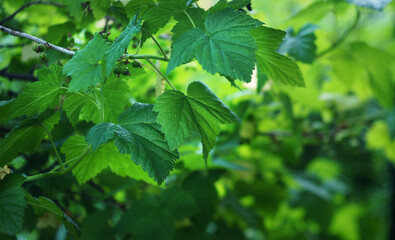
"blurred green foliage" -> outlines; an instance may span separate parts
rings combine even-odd
[[[239,88],[233,87],[225,77],[209,74],[195,61],[174,70],[168,77],[174,85],[185,93],[189,82],[202,81],[240,117],[240,123],[221,126],[221,132],[205,166],[198,134],[191,135],[179,149],[180,159],[175,164],[175,169],[161,186],[157,186],[138,166],[133,168],[113,167],[117,159],[109,159],[89,169],[89,162],[74,171],[83,171],[85,179],[75,178],[71,173],[23,184],[24,189],[30,193],[24,214],[22,230],[15,236],[0,233],[0,239],[77,239],[79,235],[83,239],[230,239],[269,240],[308,239],[371,240],[392,239],[394,232],[393,195],[395,151],[395,2],[388,1],[296,0],[263,1],[252,0],[250,14],[270,27],[287,30],[287,36],[278,50],[298,61],[306,83],[305,89],[282,85],[259,73],[255,74],[251,83],[234,82]],[[75,48],[84,48],[96,31],[110,31],[109,40],[113,41],[121,33],[137,10],[136,5],[152,6],[154,1],[148,0],[101,1],[59,0],[65,7],[46,5],[33,5],[23,10],[4,25],[39,37],[63,47],[69,46],[66,39],[69,32],[75,39]],[[37,134],[33,123],[26,125],[21,118],[6,122],[8,117],[7,102],[17,96],[25,85],[42,71],[43,64],[31,47],[37,44],[1,32],[0,45],[0,101],[0,137],[17,133],[25,128]],[[127,87],[127,103],[130,107],[134,102],[155,103],[157,75],[145,68],[130,68],[130,76],[124,77]],[[15,172],[32,175],[52,168],[57,162],[50,143],[47,138],[34,154],[22,153],[7,165]],[[69,148],[66,139],[71,135],[75,135],[70,141],[82,138],[94,124],[88,122],[70,122],[62,111],[59,123],[54,126],[52,136],[57,147]],[[28,1],[20,0],[2,0],[0,4],[0,20],[8,16]],[[0,196],[10,196],[9,189],[15,188],[13,199],[21,199],[21,188],[17,186],[8,187],[8,183],[17,178],[12,173],[1,180]],[[176,21],[171,19],[169,24],[159,30],[157,39],[166,52],[170,50],[169,33]],[[51,49],[46,52],[50,63],[66,63],[69,56]],[[140,54],[160,54],[152,41],[146,40]],[[0,221],[12,221],[4,215],[12,209],[3,210],[0,200]],[[217,1],[201,0],[198,6],[207,9]],[[128,48],[134,52],[138,38]],[[162,62],[160,68],[164,73],[168,64]],[[119,153],[120,162],[124,163],[127,158]],[[115,150],[110,142],[105,151]],[[0,231],[7,232],[5,225],[0,225]]]

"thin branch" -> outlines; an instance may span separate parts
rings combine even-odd
[[[108,24],[110,20],[110,19],[107,15],[105,18],[105,25],[103,31],[105,34],[107,32]]]
[[[148,31],[144,28],[141,29],[146,32],[148,34],[158,47],[163,55],[165,60],[168,61],[169,59],[166,54],[165,52],[154,36]]]
[[[11,79],[15,79],[26,80],[34,82],[34,81],[38,81],[38,78],[32,75],[26,74],[22,74],[16,73],[6,72],[6,69],[4,69],[0,71],[0,76],[5,77],[11,80]]]
[[[46,5],[51,5],[59,7],[66,7],[66,5],[62,4],[62,3],[46,1],[32,1],[22,6],[17,10],[9,16],[1,20],[0,19],[0,24],[2,24],[10,20],[16,16],[14,15],[16,15],[23,10],[28,7],[32,5],[39,5],[37,4]]]
[[[64,169],[64,165],[59,153],[54,142],[51,134],[47,127],[43,124],[40,125],[43,127],[47,134],[48,138],[50,141],[55,153],[57,157],[58,162],[60,166],[61,171],[65,170]]]
[[[49,48],[53,48],[53,49],[72,56],[76,53],[75,52],[55,45],[50,43],[46,41],[31,35],[17,31],[11,29],[0,25],[0,30],[4,32],[8,33],[14,36],[25,38],[36,42],[40,44],[42,44],[48,47]],[[128,54],[122,54],[124,55],[120,58],[123,59],[155,59],[163,61],[169,61],[169,59],[164,57],[165,56],[149,55]]]
[[[69,172],[70,171],[82,161],[87,154],[89,154],[92,149],[90,146],[88,147],[86,147],[82,153],[78,156],[74,158],[72,163],[71,166],[70,166],[62,171],[62,170],[55,172],[54,170],[58,168],[59,167],[57,167],[52,170],[48,172],[43,173],[30,176],[26,177],[25,183],[26,182],[33,181],[48,177],[59,176],[63,175]]]
[[[139,63],[139,64],[155,72],[156,72],[156,70],[152,68],[146,64],[145,64],[142,62],[136,59],[133,60]]]
[[[26,45],[27,44],[0,44],[0,48],[9,48],[22,47]]]
[[[352,31],[357,27],[361,17],[361,12],[359,8],[357,6],[356,9],[356,16],[354,22],[350,27],[350,28],[346,30],[340,38],[336,41],[328,48],[317,54],[317,58],[321,57],[326,54],[332,51],[345,41]]]
[[[163,56],[151,55],[146,55],[130,54],[124,54],[122,57],[122,59],[155,59],[168,62],[169,60],[164,58]]]
[[[8,33],[14,36],[25,38],[36,42],[40,44],[42,44],[49,48],[52,48],[56,50],[64,53],[70,55],[74,55],[75,53],[75,52],[55,45],[36,37],[25,33],[13,30],[4,26],[0,25],[0,30],[4,32]]]
[[[154,63],[153,64],[151,60],[147,58],[146,61],[150,63],[157,73],[161,75],[165,81],[174,89],[172,90],[176,90],[176,89],[166,77],[160,70],[161,69],[158,69]]]

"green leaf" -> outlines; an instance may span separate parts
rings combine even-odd
[[[215,140],[219,133],[221,123],[230,123],[238,121],[238,117],[202,82],[193,82],[188,87],[187,96],[180,91],[170,90],[165,92],[157,98],[157,101],[154,107],[154,111],[158,112],[157,122],[162,126],[162,129],[169,144],[170,149],[175,149],[196,130],[199,132],[203,146],[203,151],[204,159],[207,160],[208,154],[215,144]]]
[[[15,98],[7,101],[0,101],[0,123],[6,122],[9,119],[10,113],[12,109],[12,104],[15,100]]]
[[[150,198],[146,197],[146,198],[139,201],[133,204],[129,210],[123,214],[121,218],[115,227],[115,232],[129,232],[133,234],[134,239],[139,240],[154,239],[171,240],[175,231],[175,226],[174,220],[170,212],[167,208],[163,207],[158,200],[154,198]]]
[[[76,21],[80,21],[82,17],[83,13],[83,9],[81,5],[81,3],[84,1],[82,0],[62,0],[62,1],[68,8],[68,9],[70,16],[74,17]]]
[[[58,221],[63,222],[65,226],[68,230],[73,236],[78,237],[80,234],[80,230],[77,224],[60,209],[56,203],[49,199],[44,197],[39,196],[41,197],[36,198],[32,196],[28,193],[26,193],[26,198],[28,203],[33,206],[35,213],[40,217],[49,212],[55,215],[58,220]]]
[[[193,197],[190,193],[185,191],[179,187],[173,187],[175,188],[170,188],[163,191],[160,197],[160,201],[164,207],[170,211],[175,221],[180,221],[188,217],[192,216],[199,211],[199,209],[196,204]]]
[[[110,49],[110,43],[106,42],[106,40],[101,37],[99,33],[95,33],[94,38],[81,50],[76,52],[76,53],[63,67],[63,73],[68,76],[73,77],[69,85],[69,92],[86,91],[90,87],[97,85],[102,79],[102,65],[100,62],[104,53]]]
[[[106,74],[107,78],[110,75],[117,61],[122,55],[128,47],[133,36],[141,30],[141,20],[137,21],[137,15],[136,17],[135,15],[126,28],[117,38],[112,44],[109,50],[105,53],[103,57],[104,59],[103,61]]]
[[[169,21],[172,17],[185,11],[187,7],[186,4],[187,0],[169,0],[165,1],[160,1],[158,5],[146,11],[143,15],[144,22],[142,27],[144,30],[142,36],[142,44],[150,37],[150,34],[155,34],[159,29],[164,27]]]
[[[292,26],[296,28],[300,28],[308,22],[317,24],[333,10],[337,3],[333,1],[314,1],[309,5],[303,9],[302,9],[290,18],[285,24],[287,26]],[[345,3],[342,1],[337,1],[337,2],[341,3]]]
[[[392,108],[392,109],[388,111],[386,115],[387,115],[385,119],[389,127],[389,131],[391,139],[392,140],[394,140],[395,138],[395,107]]]
[[[348,2],[354,4],[358,6],[365,7],[377,10],[381,10],[387,6],[393,0],[345,0]]]
[[[217,191],[215,186],[215,182],[219,177],[221,172],[217,170],[196,171],[192,172],[185,177],[181,185],[182,189],[190,194],[193,198],[197,206],[200,211],[194,215],[192,219],[194,228],[197,228],[201,232],[205,231],[209,222],[211,222],[214,215],[217,209],[219,203],[219,199]]]
[[[0,141],[0,166],[4,166],[11,160],[16,157],[20,153],[31,153],[35,152],[41,141],[47,137],[47,134],[44,127],[49,131],[53,130],[54,125],[58,123],[60,116],[59,111],[52,114],[49,112],[44,112],[38,116],[27,119],[13,129]]]
[[[113,232],[112,234],[112,229],[109,223],[111,222],[108,220],[112,218],[112,212],[108,209],[104,211],[95,212],[95,213],[90,215],[85,219],[84,220],[82,224],[82,231],[81,240],[107,239],[114,239]]]
[[[296,35],[292,28],[288,30],[287,35],[285,39],[280,46],[278,51],[282,54],[288,54],[295,59],[307,63],[312,63],[316,56],[317,45],[316,47],[315,42],[316,37],[314,32],[319,26],[312,24],[305,24]]]
[[[257,63],[259,68],[271,79],[278,82],[289,85],[303,87],[305,86],[304,80],[301,72],[297,64],[291,59],[278,53],[275,51],[278,47],[285,35],[285,32],[275,29],[262,26],[251,31],[251,32],[256,42],[258,49],[256,52]]]
[[[132,0],[134,1],[129,1],[126,5],[126,11],[129,18],[131,18],[136,15],[139,11],[140,9],[140,13],[144,13],[147,9],[152,7],[155,6],[155,2],[152,0]]]
[[[90,0],[90,5],[89,5],[92,10],[94,17],[98,20],[102,19],[106,14],[108,8],[110,8],[111,4],[111,0]]]
[[[113,142],[112,142],[99,146],[96,151],[88,153],[77,166],[73,169],[73,173],[80,185],[93,178],[105,169],[108,168],[117,175],[125,177],[127,176],[135,179],[144,181],[151,184],[155,184],[155,183],[140,166],[136,165],[132,162],[127,154],[121,154],[116,148]],[[83,136],[76,135],[67,139],[60,150],[66,155],[66,161],[73,159],[80,155],[88,145]]]
[[[234,0],[230,2],[229,5],[234,8],[237,9],[239,9],[245,7],[249,4],[251,4],[251,0]]]
[[[76,27],[74,23],[71,21],[63,23],[54,25],[48,27],[48,31],[46,35],[45,40],[54,44],[57,44],[63,40],[65,40],[68,33],[71,33],[76,31]],[[81,8],[81,12],[82,14],[82,9],[80,4],[79,7]]]
[[[15,100],[11,105],[10,114],[8,119],[11,119],[25,115],[29,117],[42,112],[48,109],[53,109],[60,104],[60,96],[67,91],[61,87],[62,82],[64,79],[61,66],[54,64],[49,67],[44,67],[38,71],[38,75],[39,81],[29,84],[25,86],[22,92]]]
[[[19,232],[23,230],[24,210],[26,203],[24,198],[25,192],[21,186],[26,178],[18,174],[12,173],[7,175],[6,175],[4,179],[0,181],[0,231],[9,234],[14,234]]]
[[[152,197],[147,197],[135,203],[121,218],[115,228],[116,232],[130,232],[138,239],[173,239],[172,236],[174,232],[175,221],[181,221],[196,214],[199,210],[192,195],[188,192],[179,187],[173,187],[162,192],[159,199]]]
[[[267,75],[263,73],[261,69],[258,66],[257,68],[257,88],[256,90],[258,94],[261,92],[264,86],[268,80],[268,79]]]
[[[104,85],[102,93],[101,102],[97,102],[93,94],[101,95],[99,90],[93,90],[95,93],[82,93],[78,92],[74,93],[68,93],[64,103],[63,108],[66,112],[68,118],[74,127],[82,119],[88,122],[98,123],[101,122],[100,115],[100,107],[104,108],[104,121],[112,122],[116,122],[119,114],[123,112],[127,101],[127,97],[124,90],[128,88],[127,84],[120,79],[114,76],[109,78]]]
[[[247,5],[251,3],[251,0],[234,0],[230,2],[229,2],[226,0],[220,0],[213,6],[208,10],[209,13],[213,13],[227,8],[232,8],[236,10],[240,9],[247,6]]]
[[[394,92],[394,84],[392,75],[391,71],[393,66],[395,63],[395,57],[387,52],[380,49],[368,46],[367,43],[357,42],[351,44],[350,48],[350,52],[356,61],[360,63],[366,70],[370,80],[371,87],[376,97],[383,106],[389,108],[393,106]]]
[[[47,212],[50,212],[54,214],[58,219],[59,220],[63,220],[63,217],[64,213],[55,203],[49,199],[44,197],[35,198],[29,194],[26,194],[26,198],[29,204],[32,205],[37,215],[41,216]]]
[[[255,65],[255,55],[256,45],[249,31],[258,26],[256,21],[243,12],[228,8],[208,15],[205,21],[205,30],[198,28],[194,28],[186,32],[174,41],[172,45],[172,55],[167,70],[168,75],[174,68],[190,61],[195,57],[205,70],[213,74],[219,73],[234,79],[239,79],[248,82],[251,80],[252,71]]]
[[[174,33],[172,40],[173,41],[180,37],[182,34],[193,28],[192,22],[190,21],[189,17],[190,17],[197,28],[205,29],[204,28],[204,19],[203,17],[205,12],[203,9],[199,8],[189,8],[185,11],[189,14],[188,15],[184,13],[183,14],[179,14],[174,17],[177,22],[177,23],[173,28],[171,31]]]
[[[115,139],[115,144],[121,153],[126,153],[130,154],[133,161],[137,164],[141,165],[144,170],[156,181],[161,184],[173,168],[175,160],[179,158],[178,151],[171,151],[159,126],[156,122],[156,114],[152,111],[153,105],[147,104],[136,103],[119,116],[119,126],[112,123],[102,123],[97,125],[90,129],[87,136],[87,141],[95,150],[102,144],[112,139]]]

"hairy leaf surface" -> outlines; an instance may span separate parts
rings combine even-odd
[[[152,110],[153,105],[136,103],[132,107],[121,114],[118,120],[119,126],[112,123],[102,123],[95,126],[90,130],[87,136],[87,140],[95,150],[102,144],[112,139],[115,139],[115,144],[121,153],[126,153],[130,154],[133,161],[137,164],[141,165],[144,170],[156,181],[160,184],[168,176],[174,165],[175,160],[179,158],[178,152],[170,149],[166,141],[163,133],[161,132],[160,127],[156,122],[156,114]]]
[[[218,73],[234,79],[239,79],[248,82],[251,80],[251,75],[255,65],[255,57],[256,45],[249,31],[258,26],[257,22],[243,12],[235,11],[231,7],[208,15],[205,21],[205,29],[194,28],[186,32],[174,41],[172,45],[172,55],[166,72],[169,73],[175,68],[196,58],[205,70],[213,74]]]
[[[172,41],[176,40],[179,37],[184,33],[193,28],[194,28],[191,21],[189,17],[191,18],[195,26],[198,28],[204,29],[204,15],[205,11],[203,9],[199,8],[190,8],[186,9],[187,14],[183,13],[179,14],[174,17],[177,22],[177,24],[173,27],[172,32],[174,34],[172,38]]]

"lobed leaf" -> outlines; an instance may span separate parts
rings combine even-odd
[[[173,168],[175,160],[179,158],[178,152],[170,149],[159,126],[156,122],[156,115],[152,110],[153,105],[136,103],[119,116],[119,126],[112,123],[102,123],[95,126],[88,132],[87,138],[87,142],[95,148],[109,140],[115,139],[115,144],[121,153],[126,153],[130,154],[132,159],[136,164],[141,165],[144,170],[156,181],[161,184]]]
[[[140,166],[134,164],[128,155],[119,153],[112,141],[98,147],[93,151],[87,154],[77,166],[72,171],[78,182],[82,184],[95,177],[105,169],[108,168],[117,175],[125,177],[127,176],[138,180],[142,180],[153,185],[155,183],[143,170]],[[67,139],[60,150],[66,155],[66,161],[73,159],[80,155],[88,145],[83,136],[76,135]]]
[[[194,82],[189,85],[188,90],[186,95],[179,91],[171,90],[165,92],[157,98],[157,101],[154,107],[154,111],[158,112],[157,122],[161,125],[170,149],[175,149],[196,130],[199,132],[203,146],[203,151],[204,159],[207,160],[208,154],[215,144],[215,140],[219,133],[221,123],[230,123],[238,121],[238,117],[202,82]]]
[[[61,85],[64,79],[62,72],[62,67],[56,64],[53,64],[48,67],[44,67],[39,70],[37,74],[38,74],[39,81],[26,85],[23,90],[18,96],[10,105],[8,110],[9,114],[8,119],[13,119],[18,117],[25,116],[25,115],[29,117],[42,112],[48,109],[53,109],[59,105],[60,101],[60,96],[67,91]]]
[[[164,27],[169,21],[173,17],[183,12],[187,9],[186,0],[163,0],[165,1],[160,1],[158,5],[146,11],[143,15],[144,22],[142,27],[144,30],[142,36],[142,44],[150,37],[150,34],[155,34],[159,29]]]
[[[276,50],[281,42],[285,35],[285,32],[275,29],[262,26],[252,30],[251,32],[256,42],[258,49],[256,52],[257,64],[260,69],[271,79],[274,81],[277,81],[284,84],[302,87],[306,86],[301,72],[299,68],[295,62],[291,59],[276,52]]]
[[[93,90],[91,94],[87,93],[73,92],[67,94],[63,107],[70,122],[74,127],[82,119],[88,122],[98,123],[101,122],[100,115],[100,109],[103,108],[104,113],[104,117],[103,121],[116,122],[119,114],[123,112],[127,101],[127,97],[124,90],[129,88],[122,80],[116,77],[110,77],[104,85],[99,103],[95,98],[93,94],[100,95],[100,90]]]
[[[105,71],[107,77],[110,75],[116,63],[121,57],[124,52],[125,54],[125,49],[127,49],[133,36],[141,30],[141,20],[137,21],[137,16],[134,16],[132,20],[131,20],[126,28],[117,38],[112,44],[108,51],[104,54],[103,59],[104,66],[103,67]]]
[[[231,7],[208,15],[204,23],[206,29],[194,28],[184,33],[173,42],[172,47],[172,55],[167,70],[168,74],[175,68],[196,58],[205,70],[213,74],[218,73],[234,79],[239,79],[248,82],[251,80],[252,71],[255,65],[255,57],[256,45],[249,31],[258,26],[258,23],[252,18],[243,12],[235,11]]]
[[[90,87],[97,85],[102,79],[102,66],[101,62],[103,54],[110,49],[110,43],[106,42],[106,40],[101,37],[99,33],[95,33],[94,38],[81,50],[76,52],[72,59],[67,62],[63,67],[63,73],[68,76],[73,77],[69,85],[69,92],[84,92]]]

